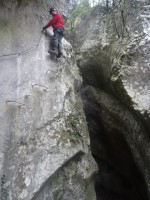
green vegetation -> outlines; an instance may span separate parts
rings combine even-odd
[[[80,125],[81,125],[79,120],[79,116],[77,115],[69,115],[67,118],[66,122],[67,130],[72,134],[73,133],[75,135],[80,135],[81,130]]]
[[[71,14],[72,18],[76,18],[84,13],[90,9],[90,5],[88,0],[82,0],[78,1],[79,2],[75,5],[74,9],[73,9]]]
[[[137,10],[141,8],[141,7],[145,4],[136,0],[94,0],[76,0],[76,1],[72,7],[72,8],[70,12],[70,16],[66,22],[65,27],[66,31],[71,31],[76,28],[77,25],[80,21],[82,15],[83,15],[90,10],[92,6],[94,6],[98,4],[102,6],[106,12],[108,18],[109,14],[110,16],[111,25],[113,23],[116,34],[117,32],[118,37],[124,37],[124,34],[129,34],[128,30],[126,26],[126,18],[134,11],[132,10]],[[148,0],[147,4],[149,1],[150,3],[150,0]]]
[[[79,142],[79,136],[69,131],[63,130],[63,132],[61,134],[60,139],[59,137],[60,141],[58,141],[64,144],[68,142],[68,140],[73,143],[75,143]]]
[[[70,17],[66,22],[65,29],[68,30],[73,30],[79,22],[79,20],[81,16],[82,15],[86,13],[90,8],[90,5],[88,0],[78,0],[76,4],[73,7],[71,12]]]
[[[61,136],[60,135],[60,140],[62,143],[66,143],[68,140],[73,143],[76,143],[80,141],[81,137],[82,125],[80,121],[79,115],[78,114],[74,115],[70,114],[71,115],[67,116],[66,121],[66,129],[63,130]]]

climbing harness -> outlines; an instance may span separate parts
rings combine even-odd
[[[41,33],[37,43],[29,48],[20,52],[16,53],[6,54],[0,55],[0,58],[5,57],[12,56],[16,56],[14,55],[19,56],[21,55],[29,52],[35,48],[37,48],[39,45],[41,41],[42,35],[42,33]]]

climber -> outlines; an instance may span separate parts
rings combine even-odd
[[[62,53],[62,43],[61,41],[63,36],[64,26],[63,21],[61,15],[57,12],[55,8],[51,8],[49,12],[50,12],[50,13],[53,17],[46,26],[43,27],[43,30],[45,30],[49,27],[52,26],[54,34],[52,37],[51,44],[51,48],[48,52],[51,54],[53,54],[57,55],[57,58],[61,57]]]

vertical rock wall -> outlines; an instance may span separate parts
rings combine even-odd
[[[71,45],[63,39],[64,54],[65,58],[58,59],[52,58],[47,54],[50,40],[48,31],[46,36],[40,32],[48,19],[48,4],[57,1],[21,1],[0,1],[0,128],[0,155],[1,199],[14,200],[25,200],[36,199],[40,200],[53,199],[88,199],[90,196],[90,200],[95,199],[94,187],[92,175],[95,173],[96,167],[92,159],[89,149],[89,142],[88,133],[82,108],[82,103],[80,99],[79,92],[82,80],[78,72]],[[67,5],[64,0],[63,5]]]
[[[85,107],[85,112],[87,117],[91,138],[92,152],[99,166],[99,171],[96,189],[97,187],[98,198],[111,199],[146,199],[150,198],[150,183],[149,185],[150,175],[149,171],[150,165],[149,135],[150,113],[150,68],[149,63],[150,59],[149,54],[150,33],[149,20],[150,6],[143,6],[138,10],[130,9],[124,10],[124,25],[122,20],[121,13],[114,11],[117,17],[106,12],[104,8],[99,6],[95,7],[82,18],[80,23],[75,31],[75,43],[78,49],[77,56],[78,62],[84,81],[83,96]]]

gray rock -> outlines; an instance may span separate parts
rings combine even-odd
[[[75,88],[75,81],[81,84],[82,80],[79,75],[71,45],[63,38],[64,57],[58,60],[55,58],[51,58],[47,52],[49,47],[50,40],[47,34],[45,35],[40,31],[47,21],[48,13],[48,1],[1,1],[0,8],[0,96],[1,94],[0,103],[0,155],[1,199],[14,200],[29,200],[33,199],[37,200],[56,199],[72,200],[81,199],[96,199],[94,190],[93,175],[97,169],[96,165],[91,155],[89,147],[89,137],[84,114],[82,108],[82,103],[78,91],[79,85]],[[9,54],[14,54],[16,55],[2,56]]]
[[[131,159],[129,159],[134,166],[135,171],[140,169],[139,176],[143,185],[146,189],[140,190],[138,189],[133,189],[134,191],[129,198],[134,199],[142,199],[142,192],[144,199],[147,199],[146,188],[148,190],[150,195],[150,175],[149,171],[150,165],[149,136],[150,126],[150,68],[149,63],[150,59],[149,54],[150,35],[149,18],[149,6],[142,7],[138,14],[131,9],[131,16],[128,12],[125,16],[126,27],[123,27],[121,19],[116,13],[116,26],[120,38],[118,38],[117,33],[114,28],[112,16],[103,11],[102,7],[96,6],[92,11],[87,13],[81,20],[81,22],[76,29],[74,34],[77,52],[77,62],[84,80],[85,85],[90,87],[83,88],[83,96],[85,107],[85,112],[87,116],[89,127],[91,134],[91,141],[92,151],[97,158],[97,163],[102,158],[114,168],[115,172],[111,173],[116,175],[116,171],[124,176],[129,177],[129,181],[138,188],[142,188],[131,181],[136,180],[129,175],[133,169],[131,170],[124,169],[127,160],[124,153],[119,150],[119,143],[122,147],[124,143],[127,143],[125,151],[129,148],[130,152],[126,153]],[[112,150],[110,146],[114,145],[112,136],[113,132],[118,133],[122,139],[116,138],[118,137],[114,135],[117,145]],[[140,191],[138,197],[132,196],[134,192],[136,196],[136,191]],[[93,87],[95,92],[91,92],[91,86]],[[105,143],[106,141],[110,141],[112,145]],[[122,156],[118,158],[118,151]],[[120,162],[125,163],[120,167]],[[111,178],[106,177],[110,181]],[[105,137],[104,141],[101,139]],[[146,187],[144,185],[146,180]],[[112,99],[114,100],[112,104]]]

